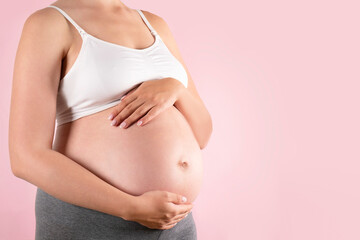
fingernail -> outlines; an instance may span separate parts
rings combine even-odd
[[[125,127],[126,123],[127,122],[123,122],[120,124],[120,128],[121,128]]]
[[[113,117],[113,114],[110,114],[108,118],[110,121]]]
[[[143,123],[142,122],[141,120],[137,122],[138,127],[139,126]]]
[[[182,197],[182,202],[186,202],[187,200],[185,196]]]
[[[117,122],[115,118],[111,123],[111,124],[113,127],[116,123]]]
[[[120,101],[126,96],[125,94],[124,96],[120,98]]]

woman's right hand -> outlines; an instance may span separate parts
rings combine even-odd
[[[134,201],[132,204],[132,208],[129,212],[128,216],[126,216],[125,220],[138,222],[140,224],[152,229],[169,229],[175,226],[175,224],[185,218],[192,209],[193,205],[192,203],[182,202],[182,195],[166,191],[155,190],[146,192],[139,196],[135,196]]]

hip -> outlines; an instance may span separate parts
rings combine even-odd
[[[185,218],[172,228],[164,230],[160,229],[150,229],[136,222],[123,219],[123,218],[68,203],[56,198],[37,187],[35,206],[36,227],[35,236],[35,240],[54,239],[85,239],[90,240],[101,239],[114,240],[120,239],[124,240],[131,239],[186,239],[193,240],[197,239],[196,227],[192,212]]]

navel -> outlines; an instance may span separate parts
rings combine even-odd
[[[188,168],[188,162],[182,159],[178,162],[178,165],[183,168]]]

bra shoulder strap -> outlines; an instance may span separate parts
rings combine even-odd
[[[56,9],[71,23],[79,32],[82,37],[82,33],[87,33],[71,18],[65,11],[58,7],[53,5],[50,5],[46,7],[51,7]]]
[[[156,35],[157,33],[153,27],[151,25],[143,13],[140,9],[136,9],[139,13],[145,23],[150,30],[153,35]]]

